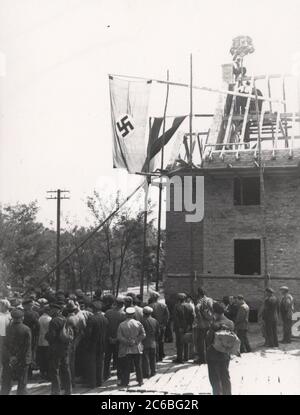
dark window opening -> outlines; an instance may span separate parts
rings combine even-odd
[[[261,271],[261,241],[258,239],[243,239],[239,240],[234,240],[234,273],[240,275],[260,275]]]
[[[260,205],[260,181],[259,177],[235,177],[234,180],[234,205]]]

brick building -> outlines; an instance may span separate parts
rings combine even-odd
[[[200,164],[176,170],[176,175],[182,177],[187,176],[204,176],[204,219],[198,223],[189,223],[185,221],[186,212],[174,211],[173,200],[176,187],[171,186],[171,208],[166,214],[166,268],[164,282],[166,296],[179,292],[195,293],[197,287],[204,287],[213,298],[220,299],[227,295],[243,294],[252,309],[258,309],[263,299],[265,286],[269,285],[277,291],[281,285],[288,285],[298,305],[300,305],[300,149],[298,131],[299,114],[285,111],[265,111],[266,104],[271,107],[270,102],[264,102],[260,114],[251,112],[250,101],[243,114],[237,114],[235,109],[226,115],[224,99],[213,117],[213,124],[203,147],[204,155]],[[240,135],[237,140],[233,140],[230,122],[235,130],[237,125],[245,123],[243,134],[248,134],[247,139]],[[263,168],[263,173],[260,178],[260,164]]]

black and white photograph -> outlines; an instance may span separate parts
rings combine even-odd
[[[253,0],[249,2],[233,0],[0,0],[0,395],[96,395],[98,410],[118,410],[128,413],[146,410],[200,410],[202,395],[259,396],[300,395],[300,0]]]

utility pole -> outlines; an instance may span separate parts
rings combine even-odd
[[[69,190],[64,190],[58,189],[54,191],[46,191],[52,195],[49,198],[48,196],[47,199],[52,200],[57,200],[57,225],[56,244],[56,291],[59,290],[60,286],[60,222],[61,200],[64,199],[70,199],[70,197],[64,195],[65,193],[69,193]],[[53,194],[57,194],[54,197]]]

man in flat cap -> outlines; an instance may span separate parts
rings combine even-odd
[[[249,307],[245,301],[244,296],[240,293],[237,297],[237,303],[238,307],[237,314],[235,321],[235,328],[237,335],[241,341],[240,350],[241,353],[246,353],[251,352],[251,349],[248,338],[248,331],[249,311]]]
[[[23,324],[24,314],[23,310],[17,309],[13,309],[11,313],[12,322],[8,327],[6,336],[4,341],[3,356],[3,365],[2,382],[1,395],[7,395],[11,392],[13,378],[16,377],[18,381],[17,395],[28,395],[27,389],[28,369],[31,362],[31,332],[28,326]]]
[[[143,310],[144,317],[142,321],[146,336],[143,341],[143,347],[144,345],[142,362],[143,364],[143,376],[147,378],[156,375],[156,351],[160,333],[160,327],[159,323],[153,316],[153,309],[149,306],[145,306]]]
[[[170,316],[169,311],[167,305],[159,301],[159,293],[155,292],[151,292],[148,303],[153,310],[152,317],[158,321],[159,325],[159,335],[157,347],[158,351],[157,356],[157,360],[160,361],[165,357],[164,348],[164,342],[166,329]]]
[[[51,391],[51,395],[60,395],[61,391],[62,379],[65,391],[65,395],[71,395],[72,391],[70,363],[70,346],[72,338],[67,339],[63,334],[66,328],[66,319],[62,314],[61,304],[50,304],[50,312],[52,319],[49,324],[48,332],[45,337],[49,344],[50,365]]]
[[[117,336],[119,343],[119,358],[122,359],[122,386],[128,386],[130,377],[130,368],[133,361],[136,373],[137,381],[140,386],[143,384],[142,361],[143,346],[142,342],[146,336],[144,328],[141,322],[135,319],[135,313],[136,311],[134,307],[128,307],[126,310],[126,320],[120,324],[117,332]]]
[[[104,365],[104,380],[110,379],[111,373],[111,360],[113,357],[113,369],[117,369],[118,383],[121,384],[121,378],[120,369],[118,366],[118,348],[117,331],[120,324],[126,319],[126,315],[124,309],[124,299],[121,297],[117,297],[113,306],[113,307],[105,312],[105,316],[108,321],[108,330],[106,343]]]
[[[280,315],[282,320],[283,326],[283,338],[281,342],[282,343],[287,343],[285,344],[291,343],[292,327],[292,320],[294,309],[294,301],[292,296],[289,292],[289,288],[286,286],[281,286],[280,289],[281,296],[279,308],[280,310]]]
[[[220,330],[224,330],[234,331],[234,323],[224,315],[226,308],[224,303],[216,302],[213,305],[214,320],[209,329],[206,340],[207,348],[207,354],[206,354],[208,369],[209,380],[212,387],[213,395],[231,395],[231,383],[229,370],[230,356],[228,353],[224,353],[217,350],[214,348],[215,333]]]
[[[86,357],[86,378],[89,387],[94,388],[102,386],[103,380],[104,356],[107,335],[108,321],[102,310],[103,305],[101,301],[94,301],[92,304],[93,314],[88,318],[84,336]]]
[[[23,300],[22,304],[24,309],[24,324],[30,328],[31,332],[32,360],[31,366],[30,366],[28,375],[31,379],[33,369],[36,365],[36,353],[38,344],[39,332],[39,316],[38,312],[34,310],[34,299],[29,297]]]
[[[278,347],[278,340],[277,329],[278,319],[279,303],[277,297],[276,297],[272,288],[268,287],[265,291],[265,297],[262,314],[262,318],[264,322],[265,332],[265,347]]]

